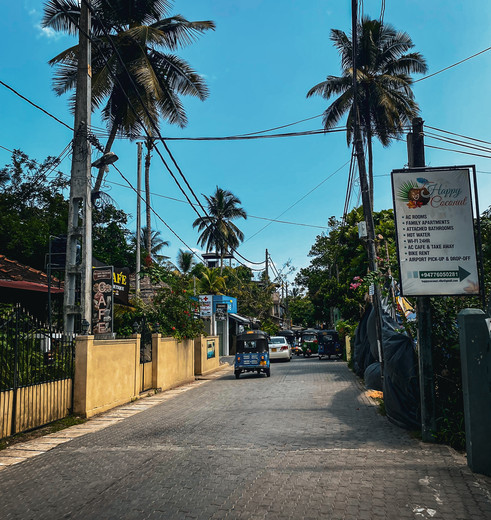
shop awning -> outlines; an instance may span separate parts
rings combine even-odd
[[[232,313],[228,313],[228,316],[238,322],[242,324],[249,324],[250,322],[250,320],[249,319],[244,317],[237,314]]]

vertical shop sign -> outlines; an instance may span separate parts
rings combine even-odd
[[[92,300],[93,305],[92,314],[92,329],[95,336],[106,335],[111,336],[113,332],[113,266],[106,266],[104,267],[97,267],[93,268]]]

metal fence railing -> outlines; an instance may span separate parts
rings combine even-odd
[[[66,416],[70,411],[72,404],[72,383],[74,367],[74,337],[52,329],[33,317],[19,306],[7,315],[0,318],[0,438],[43,425]]]

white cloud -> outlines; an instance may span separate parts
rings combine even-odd
[[[51,40],[57,40],[64,36],[63,35],[63,34],[55,31],[51,28],[47,27],[42,27],[39,23],[35,25],[35,27],[38,31],[38,36],[41,37],[45,37]]]

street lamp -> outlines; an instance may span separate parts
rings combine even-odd
[[[109,171],[109,166],[118,160],[120,158],[113,152],[104,153],[100,158],[91,163],[91,167],[97,168],[99,169],[104,168],[104,171]],[[97,201],[101,196],[102,191],[91,191],[91,199],[92,203],[97,205]]]

